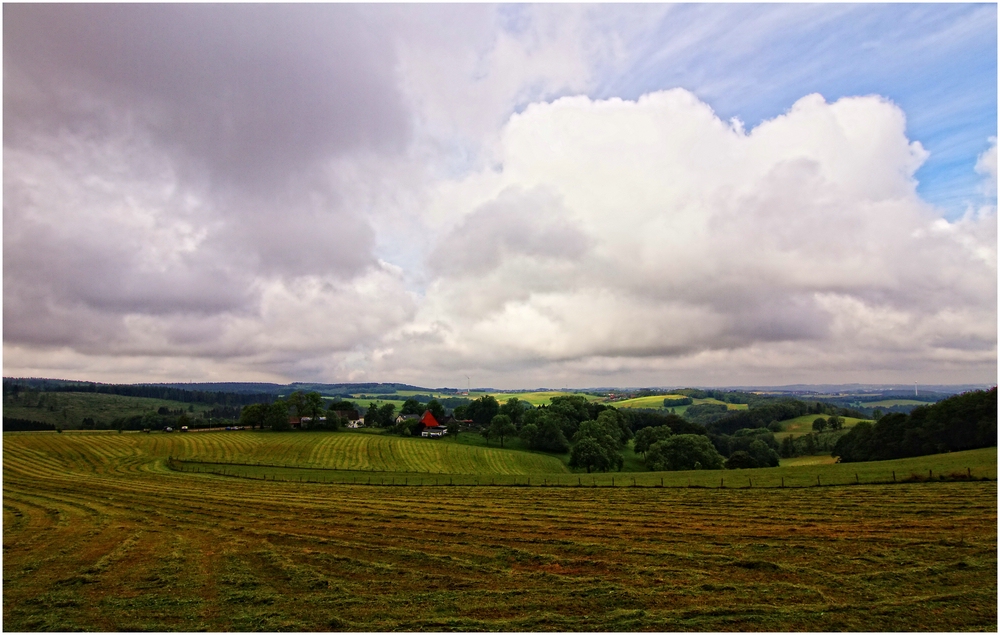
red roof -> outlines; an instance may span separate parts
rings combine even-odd
[[[440,425],[436,419],[431,412],[432,411],[427,410],[420,419],[420,423],[422,423],[426,428],[435,427],[440,427]]]

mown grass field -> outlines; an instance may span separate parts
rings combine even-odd
[[[79,428],[84,417],[93,418],[96,423],[110,424],[114,419],[155,412],[161,407],[166,407],[172,411],[178,410],[200,416],[203,411],[210,410],[211,406],[203,404],[190,404],[177,401],[96,393],[56,392],[45,392],[41,393],[22,393],[18,399],[9,396],[4,399],[3,413],[5,417],[27,419],[49,423],[64,429]]]
[[[320,439],[311,435],[236,433],[172,434],[25,433],[4,435],[3,523],[4,630],[199,631],[455,630],[558,631],[804,630],[947,631],[997,629],[996,481],[940,482],[775,489],[619,487],[424,487],[360,486],[252,480],[172,471],[167,465],[170,454],[244,456],[254,448],[270,456],[306,456],[292,437]],[[996,472],[996,450],[945,455],[954,466],[977,461]],[[804,471],[850,467],[837,465],[778,468]]]

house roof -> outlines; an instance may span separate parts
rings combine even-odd
[[[419,421],[426,427],[439,427],[440,425],[436,419],[431,412],[432,411],[427,410],[423,415]]]

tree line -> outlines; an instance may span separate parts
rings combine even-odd
[[[996,446],[997,442],[997,387],[985,391],[973,391],[950,397],[932,405],[918,407],[908,414],[896,413],[887,414],[874,423],[860,422],[838,441],[832,452],[844,462],[884,460]]]
[[[4,396],[10,395],[16,398],[22,392],[40,391],[45,392],[72,392],[110,394],[131,397],[142,397],[191,403],[212,404],[234,406],[246,405],[263,402],[270,402],[276,399],[276,395],[265,393],[241,393],[218,391],[189,390],[165,386],[58,382],[50,380],[15,380],[3,379]]]

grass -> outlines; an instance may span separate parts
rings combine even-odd
[[[206,631],[485,631],[760,631],[995,631],[997,627],[997,491],[995,481],[913,483],[779,489],[616,487],[381,487],[249,480],[171,471],[165,458],[180,447],[202,454],[199,443],[240,452],[288,453],[296,443],[280,437],[321,438],[310,434],[270,435],[278,447],[245,433],[149,434],[4,434],[3,505],[3,616],[5,630]],[[931,463],[944,469],[974,462],[996,475],[996,449],[906,460],[917,470]],[[870,469],[863,464],[776,468],[773,473],[803,471]],[[740,477],[759,471],[723,472]]]
[[[929,405],[928,402],[908,399],[887,399],[882,401],[872,402],[866,402],[864,405],[869,408],[881,408],[897,406],[911,406]]]
[[[17,400],[11,396],[4,397],[3,412],[5,417],[27,419],[49,423],[64,429],[79,428],[84,417],[93,418],[96,423],[110,424],[115,418],[139,415],[157,411],[162,406],[174,411],[179,410],[196,417],[213,407],[205,404],[190,404],[177,401],[96,393],[55,392],[33,393],[22,392]],[[189,407],[194,409],[189,412]]]
[[[588,401],[599,401],[603,398],[583,393],[578,393],[566,391],[533,391],[535,392],[513,393],[491,393],[501,405],[513,397],[531,404],[534,406],[546,405],[550,405],[552,397],[561,396],[582,396]],[[478,393],[473,393],[470,398],[476,398],[482,395]]]
[[[821,417],[827,420],[828,416],[813,414],[802,415],[802,416],[780,422],[783,430],[775,433],[775,437],[779,442],[787,436],[792,436],[799,437],[813,432],[813,423],[816,419]],[[842,417],[844,424],[844,429],[848,429],[854,427],[858,423],[866,420],[850,417]]]
[[[684,395],[658,395],[656,396],[648,396],[614,402],[610,404],[617,408],[633,408],[656,409],[664,409],[663,400],[668,397],[680,398]],[[729,410],[747,410],[748,404],[734,404],[728,403],[712,398],[706,398],[704,399],[693,399],[691,405],[710,404],[715,404],[726,405]],[[689,406],[686,405],[682,406],[673,406],[668,409],[679,415],[683,415]]]

